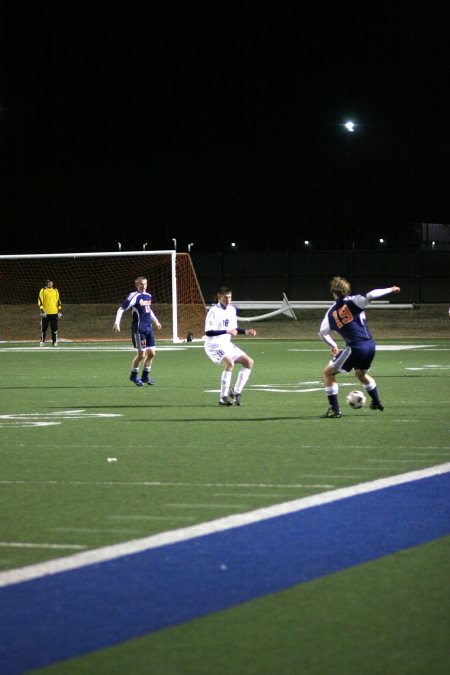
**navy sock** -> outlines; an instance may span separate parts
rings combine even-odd
[[[339,410],[338,398],[337,394],[328,394],[328,400],[330,405],[334,411],[338,412]]]

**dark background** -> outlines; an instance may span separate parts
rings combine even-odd
[[[408,3],[329,3],[245,2],[239,4],[220,2],[27,2],[18,1],[3,7],[1,17],[1,253],[95,251],[128,250],[172,248],[176,238],[178,249],[196,252],[225,251],[235,241],[240,252],[302,249],[306,238],[315,249],[373,248],[383,236],[388,247],[413,248],[420,245],[419,223],[450,223],[449,158],[449,2]],[[359,125],[352,135],[342,127],[348,117]]]

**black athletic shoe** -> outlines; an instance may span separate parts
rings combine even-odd
[[[373,410],[378,410],[383,411],[385,406],[380,403],[378,403],[373,400],[370,403],[370,408]]]
[[[241,400],[241,395],[240,393],[236,393],[232,388],[229,392],[229,395],[230,397],[233,401],[235,405],[240,406],[242,405]]]
[[[342,414],[340,410],[336,411],[331,407],[324,414],[319,417],[324,418],[341,418]]]
[[[230,406],[232,405],[232,401],[229,400],[228,397],[224,396],[226,397],[221,397],[218,402],[219,406]]]

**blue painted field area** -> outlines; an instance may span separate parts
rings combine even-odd
[[[273,518],[114,559],[109,561],[8,586],[0,590],[0,661],[2,674],[19,673],[112,645],[268,594],[442,537],[450,533],[450,473],[444,473]]]

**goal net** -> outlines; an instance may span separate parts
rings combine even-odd
[[[199,338],[204,333],[205,304],[190,255],[173,251],[139,251],[135,252],[50,254],[38,255],[0,255],[0,300],[3,316],[0,331],[0,339],[12,340],[39,339],[40,320],[37,302],[39,290],[45,285],[47,279],[52,279],[60,294],[63,316],[59,323],[59,339],[111,339],[116,336],[112,330],[117,308],[134,288],[134,281],[139,275],[148,278],[148,290],[153,296],[153,308],[162,326],[162,330],[156,332],[157,339],[171,339],[174,343],[186,339],[188,332]],[[121,339],[129,338],[126,328],[131,312],[127,312],[122,319]]]

